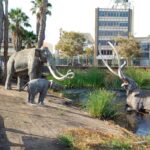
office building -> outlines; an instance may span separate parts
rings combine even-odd
[[[115,59],[111,48],[108,44],[108,40],[109,41],[113,44],[114,44],[114,39],[119,36],[124,37],[128,37],[129,33],[131,33],[132,35],[133,30],[132,26],[133,26],[133,13],[132,9],[125,7],[120,8],[114,7],[110,8],[96,8],[95,17],[95,51],[94,58],[95,56],[99,63],[102,57],[99,54],[99,50],[100,50],[103,57],[106,60],[111,64],[114,59]]]
[[[139,42],[140,46],[140,53],[141,51],[140,57],[135,59],[134,61],[133,59],[133,64],[135,65],[142,66],[146,66],[144,67],[149,66],[150,66],[150,36],[146,37],[136,37],[136,40]]]

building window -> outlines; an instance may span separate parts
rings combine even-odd
[[[143,51],[149,51],[150,50],[150,46],[149,43],[142,43],[140,46]]]
[[[99,21],[99,26],[112,26],[117,27],[115,26],[120,27],[128,27],[128,22],[124,22],[112,21]]]
[[[100,36],[128,36],[128,32],[126,31],[108,31],[100,30],[99,33]]]
[[[145,52],[141,54],[142,58],[146,58],[149,59],[149,53],[147,52],[146,54]]]
[[[104,17],[104,16],[109,17],[128,17],[128,12],[124,11],[125,12],[117,11],[104,11],[100,10],[99,12],[99,16]]]
[[[101,50],[101,54],[104,55],[112,55],[112,51],[110,50]]]
[[[114,46],[115,42],[114,40],[99,40],[99,44],[103,46],[109,45],[108,44],[108,42],[111,42]]]

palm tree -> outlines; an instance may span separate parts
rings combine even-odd
[[[41,5],[41,11],[40,22],[40,26],[38,36],[38,48],[40,48],[43,44],[44,38],[45,40],[45,35],[46,21],[46,12],[48,0],[43,0],[42,4]]]
[[[5,16],[4,21],[4,77],[5,77],[7,69],[7,64],[8,50],[8,28],[9,24],[8,19],[8,0],[5,0],[5,14],[4,18]]]
[[[38,47],[41,47],[45,38],[45,34],[46,20],[46,15],[51,15],[51,11],[50,10],[52,6],[49,2],[48,4],[48,0],[33,0],[30,2],[34,5],[33,6],[31,9],[32,13],[35,14],[36,14],[36,21],[37,19],[36,26],[36,33],[38,41]]]
[[[14,47],[16,51],[19,51],[21,48],[22,43],[22,39],[23,31],[24,27],[30,27],[30,24],[28,22],[29,17],[23,12],[22,12],[20,8],[16,8],[18,9],[11,9],[10,14],[9,12],[10,23],[10,27],[12,31],[13,41]]]
[[[3,0],[0,0],[0,48],[1,50],[1,46],[3,38],[3,27],[4,15],[3,4]]]
[[[36,36],[33,32],[33,31],[24,30],[23,33],[23,37],[22,38],[24,47],[26,48],[30,48],[35,47],[36,40],[37,42]]]

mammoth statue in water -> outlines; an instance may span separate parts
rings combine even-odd
[[[18,77],[18,89],[21,90],[21,76],[24,75],[29,75],[29,80],[35,79],[39,77],[41,73],[41,68],[44,63],[47,63],[47,67],[48,67],[50,72],[55,79],[59,80],[63,80],[68,78],[72,78],[74,77],[74,73],[70,70],[64,75],[59,72],[54,64],[54,60],[51,53],[47,47],[43,47],[45,48],[37,48],[27,49],[17,52],[16,52],[11,56],[10,57],[7,63],[7,77],[5,83],[5,89],[11,89],[11,78],[14,73],[16,73]]]
[[[114,52],[116,55],[118,63],[118,72],[115,72],[107,63],[103,58],[100,49],[99,52],[100,54],[103,62],[107,68],[108,68],[110,72],[119,77],[122,81],[122,85],[121,86],[126,90],[127,100],[126,98],[127,106],[126,104],[127,108],[128,111],[133,110],[138,112],[141,111],[145,111],[150,112],[150,94],[147,90],[146,92],[139,89],[139,88],[136,82],[132,79],[125,75],[124,75],[123,71],[122,71],[126,64],[126,61],[124,61],[121,65],[120,58],[117,51],[113,45],[109,42],[108,43],[112,48]]]

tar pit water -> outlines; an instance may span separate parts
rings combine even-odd
[[[117,118],[115,122],[121,126],[126,128],[138,135],[143,136],[145,136],[150,135],[150,114],[136,113],[135,112],[129,113],[125,112],[124,111],[123,116]],[[85,106],[88,99],[88,96],[90,92],[94,91],[95,90],[85,89],[69,89],[71,90],[66,90],[64,91],[64,95],[69,98],[72,99],[73,103],[74,104],[80,106]],[[120,102],[121,98],[123,100],[125,104],[125,92],[123,92],[117,91],[117,95],[119,96],[117,98]]]

